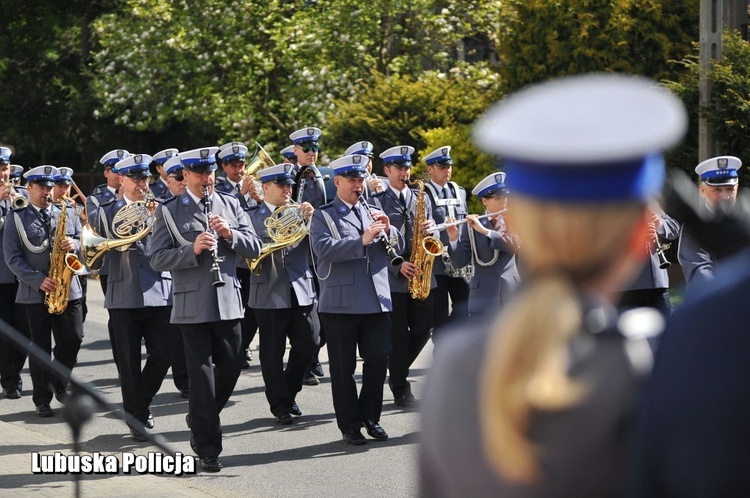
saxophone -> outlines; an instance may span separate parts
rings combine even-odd
[[[83,265],[75,254],[66,252],[59,246],[66,237],[67,221],[67,211],[68,199],[64,195],[60,200],[61,212],[57,220],[57,224],[53,243],[50,255],[50,267],[48,276],[57,282],[55,290],[46,294],[44,302],[50,314],[58,315],[63,313],[67,307],[71,284],[73,275],[83,272]]]
[[[424,182],[416,179],[414,183],[418,188],[417,200],[413,228],[411,255],[410,262],[418,266],[418,271],[415,277],[410,280],[408,288],[412,298],[418,300],[424,300],[429,296],[432,272],[435,257],[443,253],[443,244],[439,239],[429,235],[422,226],[426,219],[425,210],[425,189]]]

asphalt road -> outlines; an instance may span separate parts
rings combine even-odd
[[[386,385],[381,424],[391,437],[387,442],[369,441],[365,446],[351,447],[343,442],[335,423],[329,378],[325,376],[319,386],[305,386],[296,399],[304,415],[289,426],[277,425],[269,410],[263,392],[264,388],[257,356],[257,338],[252,346],[256,357],[249,370],[243,371],[228,405],[222,413],[224,451],[220,458],[226,468],[218,474],[201,473],[180,477],[159,477],[153,495],[168,493],[170,484],[213,496],[298,497],[403,497],[416,495],[418,490],[417,465],[419,430],[419,416],[416,409],[405,410],[396,406]],[[84,327],[85,336],[74,373],[79,380],[90,383],[112,403],[120,405],[121,397],[106,330],[107,313],[102,306],[103,298],[98,281],[90,280],[88,294],[89,312]],[[36,417],[31,399],[31,380],[26,367],[22,375],[25,389],[21,400],[0,399],[0,420],[66,445],[72,442],[71,434],[61,415],[61,405],[53,399],[52,406],[57,415],[49,420]],[[188,401],[181,398],[172,381],[170,371],[151,407],[157,424],[152,432],[163,434],[176,451],[192,455],[189,445],[189,433],[184,420]],[[111,413],[99,410],[82,431],[82,451],[115,453],[131,451],[143,454],[156,449],[146,443],[136,443],[130,439],[127,426]],[[428,345],[412,369],[413,390],[419,399],[433,349]],[[0,456],[9,456],[11,450],[3,445],[0,435]],[[328,373],[327,355],[324,349],[320,354],[324,369]],[[137,494],[150,495],[139,487]],[[82,488],[86,496],[86,475]],[[356,374],[361,376],[361,361]],[[61,476],[48,476],[58,480]]]

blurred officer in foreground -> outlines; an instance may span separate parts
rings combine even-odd
[[[652,357],[646,335],[658,333],[663,323],[661,314],[651,309],[632,310],[619,319],[611,301],[617,290],[643,264],[649,237],[647,201],[660,193],[666,172],[660,151],[676,143],[687,128],[687,113],[677,97],[640,78],[599,74],[565,78],[530,87],[497,104],[477,125],[475,136],[480,148],[503,156],[507,176],[513,180],[513,209],[508,212],[508,226],[523,240],[524,262],[529,280],[495,320],[486,326],[447,331],[438,349],[423,401],[422,496],[614,497],[624,495],[628,467],[630,421],[637,395],[638,378],[647,373]]]
[[[742,165],[741,159],[733,156],[719,156],[702,161],[695,169],[700,178],[699,192],[702,203],[699,210],[710,213],[719,212],[730,212],[734,206],[737,198],[739,180],[737,171]],[[687,284],[691,287],[698,287],[713,279],[715,258],[709,251],[699,245],[690,232],[690,228],[684,228],[680,236],[678,256]]]

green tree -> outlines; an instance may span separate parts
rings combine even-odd
[[[714,61],[713,66],[706,76],[712,83],[711,99],[709,105],[700,108],[698,84],[701,70],[698,61],[698,45],[694,45],[694,53],[682,59],[678,65],[683,71],[676,80],[666,81],[665,85],[679,95],[688,109],[690,120],[690,129],[685,142],[668,156],[670,165],[682,168],[693,177],[694,169],[698,162],[698,119],[701,115],[705,117],[716,141],[719,155],[733,155],[745,159],[750,157],[750,144],[747,139],[750,134],[750,44],[743,40],[739,32],[733,31],[726,31],[723,36],[723,56],[721,61]],[[750,181],[750,171],[743,167],[739,172],[742,184],[747,185]]]
[[[692,42],[698,38],[698,0],[509,0],[506,8],[500,11],[503,29],[499,43],[499,51],[503,62],[502,73],[508,92],[541,80],[565,75],[595,71],[627,72],[659,79],[669,77],[672,68],[667,61],[681,58],[690,52]]]

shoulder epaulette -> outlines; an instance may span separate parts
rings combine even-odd
[[[119,200],[115,197],[99,204],[99,207],[105,207],[117,202]]]
[[[335,206],[333,202],[329,202],[329,203],[324,204],[319,207],[318,209],[327,209]]]
[[[226,192],[219,190],[215,189],[214,192],[226,196],[234,197],[236,200],[236,196],[234,192]]]
[[[174,201],[180,197],[181,196],[173,196],[165,200],[162,200],[160,204],[165,205]]]
[[[258,210],[263,204],[259,204],[257,205],[249,205],[243,208],[245,212],[251,213],[250,212]]]

